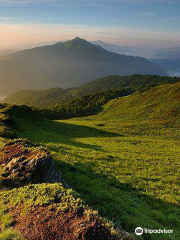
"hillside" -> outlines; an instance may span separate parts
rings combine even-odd
[[[91,233],[92,226],[99,226],[96,215],[89,214],[91,218],[87,221],[86,214],[82,216],[81,209],[75,211],[83,199],[92,209],[96,209],[102,217],[111,221],[120,229],[124,229],[134,235],[134,231],[137,226],[144,228],[161,229],[174,229],[173,234],[145,234],[135,239],[166,240],[180,239],[179,227],[180,221],[179,202],[179,161],[180,151],[178,147],[180,142],[179,127],[163,125],[161,121],[150,121],[122,120],[109,115],[107,119],[100,116],[59,121],[51,121],[43,118],[25,106],[9,109],[7,105],[6,111],[1,113],[3,121],[8,122],[8,129],[13,131],[17,138],[25,138],[32,143],[30,150],[34,152],[34,148],[46,149],[54,160],[56,168],[61,172],[63,178],[73,189],[75,193],[58,183],[30,185],[1,192],[0,199],[4,200],[0,205],[0,217],[3,228],[3,234],[14,234],[12,228],[19,232],[30,236],[28,240],[32,240],[32,234],[42,233],[40,240],[52,234],[52,228],[54,234],[64,233],[64,239],[74,239],[74,234],[81,234],[84,239],[89,240],[86,236]],[[15,153],[11,142],[10,146],[3,146],[6,161],[12,160],[11,156]],[[23,165],[27,160],[23,157],[13,159],[11,167],[20,159]],[[91,237],[90,240],[106,240],[103,238]],[[23,149],[26,157],[28,143]],[[6,240],[9,238],[4,238],[0,234],[0,239]],[[6,173],[5,178],[13,176]],[[31,159],[35,156],[31,154]],[[15,225],[12,224],[15,219]]]
[[[67,89],[64,90],[60,88],[57,88],[45,90],[26,90],[18,92],[10,96],[3,101],[10,104],[25,105],[44,108],[55,106],[73,99],[73,98],[77,98],[89,95],[95,94],[99,92],[106,92],[111,90],[114,91],[122,91],[123,89],[132,88],[132,90],[138,90],[142,88],[146,88],[166,83],[172,83],[180,81],[180,78],[174,77],[164,77],[153,75],[134,75],[130,76],[111,76],[97,79],[81,86],[79,88]]]
[[[64,42],[60,42],[52,45],[21,51],[11,55],[4,59],[0,60],[0,86],[1,84],[0,94],[8,94],[25,89],[45,89],[55,87],[67,88],[71,87],[75,87],[94,79],[110,75],[121,75],[146,74],[167,75],[165,71],[157,64],[142,58],[122,55],[110,52],[83,39],[76,38],[72,40]]]
[[[0,105],[0,197],[0,240],[33,240],[37,239],[41,240],[48,239],[48,240],[59,239],[65,240],[69,239],[78,240],[110,240],[133,239],[130,235],[124,231],[120,231],[109,224],[107,220],[101,218],[97,212],[88,207],[77,192],[73,191],[62,177],[62,169],[54,162],[54,158],[44,145],[44,147],[27,139],[17,139],[19,129],[21,133],[26,133],[20,124],[26,124],[34,126],[45,127],[54,129],[58,134],[64,131],[62,128],[57,128],[55,123],[43,118],[26,106],[21,107]],[[7,136],[7,130],[13,134]],[[14,138],[11,140],[7,140],[7,137]],[[39,133],[37,132],[36,136],[40,137]]]
[[[147,88],[159,85],[166,83],[172,83],[179,82],[180,78],[178,77],[159,76],[155,75],[133,75],[129,76],[110,76],[102,78],[97,79],[88,83],[83,85],[76,90],[78,96],[86,95],[90,95],[99,92],[105,92],[111,90],[121,90],[124,88],[131,88],[134,90],[138,90],[143,88]]]
[[[36,111],[42,115],[47,118],[56,120],[59,119],[66,119],[74,117],[79,117],[88,116],[96,114],[102,110],[102,106],[106,103],[112,99],[119,97],[127,96],[133,92],[133,90],[128,88],[129,89],[124,89],[120,91],[110,91],[93,94],[80,97],[76,97],[71,100],[59,104],[51,107],[49,105],[46,109],[45,105],[44,108],[36,108]]]
[[[180,124],[180,82],[173,84],[166,84],[152,88],[150,90],[142,92],[137,92],[129,96],[112,100],[103,107],[103,111],[96,116],[103,119],[130,120],[136,120],[140,121],[147,120],[158,120],[166,122],[170,122],[172,124]]]

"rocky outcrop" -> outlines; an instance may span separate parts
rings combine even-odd
[[[1,180],[1,185],[8,186],[6,187],[13,186],[21,186],[27,183],[53,183],[61,181],[60,172],[56,170],[53,159],[47,150],[40,147],[36,146],[27,140],[10,140],[0,151],[0,162],[1,174],[0,178]]]

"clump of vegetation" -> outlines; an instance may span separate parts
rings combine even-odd
[[[1,231],[0,234],[0,240],[27,240],[12,228],[6,228],[8,229],[3,229],[2,233]]]
[[[23,204],[23,207],[24,211],[27,211],[38,206],[46,206],[50,205],[54,203],[58,203],[59,209],[64,210],[68,210],[72,209],[76,211],[84,206],[82,201],[77,194],[71,189],[65,189],[62,184],[47,184],[43,183],[45,184],[39,184],[33,185],[33,184],[19,188],[15,188],[11,190],[7,191],[1,191],[0,194],[2,200],[3,198],[4,204],[5,204],[12,207],[18,205]]]

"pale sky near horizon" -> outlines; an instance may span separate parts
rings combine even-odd
[[[31,44],[40,42],[57,41],[65,39],[70,39],[79,36],[88,40],[95,40],[99,39],[107,42],[111,42],[120,45],[133,45],[155,47],[167,47],[180,46],[180,0],[0,0],[0,49],[17,48],[21,47],[27,44]]]

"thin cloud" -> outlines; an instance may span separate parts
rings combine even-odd
[[[1,23],[6,22],[12,23],[11,22],[15,19],[12,17],[4,16],[0,16],[0,22],[3,22]]]

